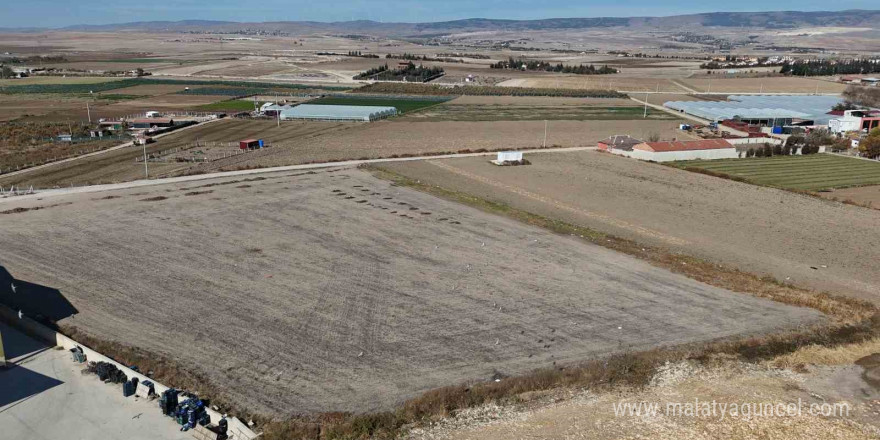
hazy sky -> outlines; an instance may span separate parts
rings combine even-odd
[[[631,16],[671,15],[720,11],[877,9],[877,0],[799,1],[780,0],[772,1],[742,0],[733,3],[701,1],[645,0],[542,0],[333,0],[329,1],[277,0],[174,0],[150,2],[139,1],[73,0],[2,0],[4,4],[0,10],[0,27],[61,27],[74,24],[102,24],[141,21],[195,19],[241,21],[345,21],[356,19],[383,21],[427,22],[465,18],[499,18],[526,19],[560,17]]]

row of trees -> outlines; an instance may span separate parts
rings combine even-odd
[[[815,154],[819,152],[819,146],[804,145],[799,147],[790,145],[772,145],[768,143],[763,144],[765,145],[754,148],[749,148],[746,152],[745,157],[761,157],[786,156],[796,154],[800,148],[802,155]]]
[[[522,69],[532,71],[541,71],[587,75],[610,74],[618,73],[618,70],[605,65],[601,67],[597,68],[591,64],[589,65],[563,65],[562,63],[554,64],[544,61],[517,59],[511,57],[506,61],[501,61],[490,65],[491,68],[498,69]]]
[[[437,67],[426,67],[422,65],[416,65],[409,61],[406,65],[396,69],[389,69],[387,64],[370,69],[355,76],[354,79],[372,79],[382,81],[426,82],[444,74],[444,69]]]
[[[790,63],[783,63],[779,73],[797,76],[827,76],[845,74],[861,74],[876,73],[880,72],[880,61],[869,59],[853,59],[851,60],[815,60]]]

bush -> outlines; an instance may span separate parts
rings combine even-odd
[[[770,145],[765,143],[762,149],[763,149],[763,156],[766,157],[772,157],[773,153],[773,147]]]
[[[803,136],[799,135],[791,135],[786,141],[785,145],[791,147],[795,147],[804,144],[805,140]]]
[[[755,157],[756,154],[755,149],[751,148],[749,148],[746,153],[746,157],[748,158]]]
[[[778,145],[773,146],[773,154],[776,155],[783,155],[784,151],[782,145],[776,144]]]

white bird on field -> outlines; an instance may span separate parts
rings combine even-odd
[[[361,350],[357,356],[358,357],[362,357],[364,354],[363,350],[362,352]]]
[[[499,345],[500,341],[498,338],[496,338],[495,345]]]
[[[20,310],[19,309],[18,315],[19,319],[22,319],[23,317],[23,312]]]
[[[11,283],[11,289],[13,293],[16,293],[17,286],[13,283]]]
[[[485,242],[481,242],[481,247],[484,247],[485,246]]]

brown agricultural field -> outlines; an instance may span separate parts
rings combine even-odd
[[[679,81],[697,92],[728,93],[757,93],[761,91],[769,93],[815,93],[818,89],[818,93],[841,93],[847,85],[829,81],[825,78],[777,77],[769,78],[706,78],[694,79],[690,78]]]
[[[483,158],[455,159],[381,165],[382,167],[421,181],[484,198],[527,211],[642,242],[658,245],[753,273],[769,275],[782,282],[880,302],[880,276],[873,268],[880,255],[880,239],[874,231],[880,220],[880,212],[775,189],[760,187],[596,152],[538,153],[526,155],[533,165],[522,167],[495,167]]]
[[[230,143],[249,138],[263,138],[271,145],[277,142],[287,142],[293,139],[307,138],[323,132],[330,132],[344,127],[344,124],[328,123],[301,123],[293,122],[282,125],[281,129],[276,129],[274,121],[222,120],[184,129],[161,138],[147,146],[146,151],[149,155],[158,155],[165,151],[192,147],[198,142],[213,142]],[[63,185],[77,185],[120,182],[144,178],[144,164],[135,160],[143,157],[142,147],[128,147],[122,149],[34,171],[20,175],[4,178],[0,175],[0,185],[31,185],[41,188]],[[185,170],[193,166],[188,163],[172,163],[150,162],[149,167],[151,176],[161,176]],[[255,151],[248,155],[256,155]]]
[[[281,142],[272,148],[196,167],[200,171],[211,171],[237,169],[243,167],[263,167],[338,160],[420,155],[442,152],[455,152],[466,150],[530,149],[542,147],[544,131],[544,121],[499,121],[465,122],[460,121],[416,122],[402,118],[371,123],[350,125],[348,129],[332,132],[308,139],[293,139],[288,142]],[[548,125],[547,147],[555,145],[564,147],[595,146],[597,141],[614,134],[629,134],[643,138],[655,133],[664,138],[679,136],[678,121],[603,121],[588,120],[584,121],[550,121]]]
[[[332,169],[328,171],[268,174],[248,179],[232,177],[87,194],[56,195],[46,199],[2,200],[1,266],[16,279],[57,290],[77,311],[58,323],[86,334],[156,352],[204,375],[241,408],[276,417],[321,411],[368,411],[389,408],[428,389],[470,381],[483,381],[621,352],[779,330],[824,321],[816,310],[789,306],[703,284],[615,251],[401,187],[362,171]]]

